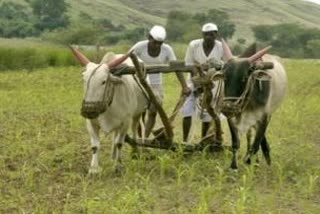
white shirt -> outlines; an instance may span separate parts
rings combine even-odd
[[[215,40],[215,44],[209,55],[207,57],[206,55],[203,48],[203,39],[196,39],[198,40],[193,40],[190,42],[186,52],[185,61],[185,65],[190,66],[194,65],[196,61],[197,63],[203,64],[207,62],[211,59],[214,58],[221,61],[224,53],[221,41]]]
[[[153,57],[148,54],[148,40],[144,40],[137,43],[130,49],[134,51],[132,52],[137,55],[137,57],[143,61],[146,65],[158,64],[162,64],[167,63],[170,61],[176,60],[176,57],[173,50],[169,45],[164,43],[161,45],[161,49],[159,54],[157,57]],[[149,74],[148,77],[149,83],[152,85],[161,85],[162,83],[162,77],[161,73],[156,73],[158,74]]]

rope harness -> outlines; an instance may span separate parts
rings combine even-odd
[[[262,81],[268,81],[272,80],[270,75],[267,71],[261,70],[257,70],[252,73],[249,77],[244,91],[239,97],[224,97],[223,99],[222,110],[223,108],[223,113],[227,115],[236,115],[241,113],[247,106],[251,98],[254,87],[255,81],[259,81],[259,90],[262,90]]]
[[[83,100],[82,103],[81,111],[81,115],[87,118],[95,118],[100,114],[106,111],[107,107],[109,107],[112,103],[114,95],[115,89],[115,83],[111,81],[109,77],[111,75],[109,72],[105,80],[105,84],[103,96],[101,101],[95,101],[91,102]],[[88,89],[90,86],[90,82],[93,76],[103,63],[101,63],[95,68],[89,77],[87,84],[87,89],[85,95],[86,98],[87,96]]]
[[[110,75],[121,76],[118,74],[121,74],[121,69],[114,73],[109,72],[105,80],[105,86],[103,96],[101,101],[88,102],[88,101],[83,100],[82,103],[81,111],[81,115],[87,118],[95,118],[100,114],[106,111],[107,109],[112,103],[114,96],[116,83],[112,82],[110,76]],[[133,78],[141,90],[144,96],[148,101],[148,105],[145,107],[149,107],[151,103],[150,99],[145,90],[138,79],[137,78],[135,74],[134,73]],[[103,63],[97,66],[93,71],[89,77],[87,84],[87,88],[85,96],[86,98],[88,89],[90,86],[90,82],[93,76],[101,66]],[[146,72],[144,68],[144,77]],[[125,67],[121,68],[123,69],[123,70],[127,68]]]
[[[223,99],[223,79],[218,77],[222,75],[222,72],[218,71],[215,71],[212,75],[212,72],[208,73],[204,76],[201,77],[197,77],[197,80],[194,80],[202,87],[208,87],[211,91],[214,87],[218,87],[214,94],[213,92],[212,95],[212,100],[214,101],[215,105],[215,107],[214,105],[216,111],[219,112]],[[204,118],[204,113],[207,113],[206,106],[207,105],[206,101],[208,96],[211,96],[208,90],[204,90],[204,93],[200,93],[202,94],[197,98],[196,103],[196,108],[199,110],[200,114],[200,118]]]

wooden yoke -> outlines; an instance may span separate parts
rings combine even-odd
[[[136,56],[132,53],[131,52],[130,57],[136,69],[136,72],[140,82],[142,86],[143,86],[150,98],[152,103],[154,104],[161,119],[165,129],[165,132],[168,142],[171,143],[173,142],[173,135],[174,137],[173,131],[168,118],[164,110],[160,104],[157,100],[151,88],[144,78],[144,76],[141,70],[141,67],[139,62]]]

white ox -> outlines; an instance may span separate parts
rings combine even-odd
[[[250,165],[252,156],[258,152],[260,146],[261,146],[263,154],[268,164],[271,165],[270,151],[270,147],[265,135],[266,130],[272,114],[276,108],[280,105],[284,97],[287,83],[287,78],[285,70],[278,57],[270,55],[265,55],[270,46],[256,53],[255,45],[247,49],[243,55],[239,57],[233,57],[232,52],[224,40],[223,45],[226,62],[222,70],[222,74],[224,82],[224,97],[222,105],[222,111],[227,117],[232,139],[232,148],[233,154],[231,168],[237,169],[237,151],[240,146],[239,134],[243,133],[247,133],[248,148],[245,160]],[[254,143],[251,144],[252,138]],[[252,137],[255,132],[254,139]],[[261,56],[264,59],[261,61]]]
[[[147,106],[148,100],[139,86],[132,76],[133,75],[124,75],[120,77],[116,77],[109,72],[110,68],[114,68],[122,62],[129,66],[133,66],[132,62],[128,57],[128,55],[121,55],[107,54],[103,59],[99,65],[91,62],[81,53],[77,49],[70,48],[75,56],[86,68],[83,73],[84,87],[84,96],[82,106],[81,113],[86,119],[87,129],[90,135],[91,146],[93,153],[89,173],[97,173],[100,169],[98,159],[98,154],[100,146],[99,134],[99,130],[101,130],[108,134],[112,132],[114,133],[112,149],[112,158],[115,162],[115,168],[116,172],[120,172],[122,168],[121,157],[121,147],[130,125],[135,139],[138,122],[141,115]]]

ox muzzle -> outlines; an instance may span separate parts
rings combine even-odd
[[[221,106],[222,112],[226,117],[232,117],[236,115],[240,114],[243,108],[243,103],[240,97],[239,98],[233,97],[235,98],[227,97],[229,98],[224,98]]]
[[[91,119],[96,119],[98,116],[106,111],[106,103],[104,102],[99,101],[97,102],[88,102],[84,100],[83,99],[81,110],[81,114],[84,118]]]

